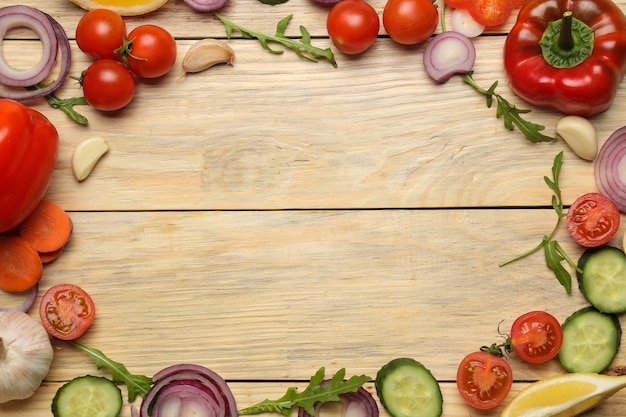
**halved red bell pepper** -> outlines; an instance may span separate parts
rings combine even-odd
[[[619,85],[626,72],[626,18],[620,8],[610,0],[531,0],[520,10],[517,21],[507,37],[504,48],[504,66],[508,82],[513,92],[532,105],[556,109],[564,113],[589,117],[605,111],[611,105]]]
[[[17,102],[6,99],[0,99],[0,233],[9,230],[21,223],[34,209],[43,197],[48,187],[55,169],[58,154],[59,140],[58,132],[54,126],[44,115]]]

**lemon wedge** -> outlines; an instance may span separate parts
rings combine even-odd
[[[71,2],[86,10],[103,9],[113,10],[122,16],[132,16],[141,15],[156,10],[165,4],[169,0],[71,0]]]
[[[626,376],[613,376],[581,372],[560,375],[541,380],[530,385],[520,392],[503,410],[501,417],[571,417],[576,416],[596,406],[618,391],[626,386]]]

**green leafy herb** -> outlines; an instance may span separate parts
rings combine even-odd
[[[558,230],[562,220],[566,215],[563,205],[562,196],[559,184],[559,179],[561,170],[563,163],[563,152],[561,152],[555,157],[552,169],[552,179],[544,175],[544,181],[553,192],[552,201],[552,206],[557,215],[557,221],[555,226],[550,235],[544,236],[541,242],[536,246],[530,250],[507,260],[500,264],[501,267],[528,256],[538,251],[543,248],[547,265],[555,274],[558,280],[564,287],[569,295],[571,292],[571,274],[561,265],[564,260],[578,272],[582,272],[574,262],[565,252],[559,243],[553,240]]]
[[[303,392],[298,392],[296,388],[288,388],[286,393],[280,398],[276,400],[271,400],[267,399],[257,404],[239,411],[239,415],[251,415],[269,412],[280,413],[288,417],[295,407],[301,407],[311,415],[315,415],[314,404],[320,402],[339,401],[339,395],[350,392],[356,392],[365,383],[371,379],[366,375],[354,376],[347,380],[344,380],[345,374],[345,369],[339,370],[327,383],[323,384],[325,370],[322,366],[311,379],[309,384]]]
[[[74,105],[88,105],[88,103],[84,97],[75,97],[67,99],[62,99],[52,93],[45,96],[48,103],[52,108],[59,109],[65,113],[74,121],[80,124],[86,125],[88,122],[87,118],[74,109]],[[37,90],[45,87],[45,85],[37,85],[26,88],[30,90]]]
[[[476,90],[486,96],[487,107],[491,109],[494,97],[497,102],[497,109],[496,113],[498,118],[502,116],[504,121],[504,127],[512,131],[515,125],[524,135],[526,139],[533,143],[544,142],[550,142],[556,139],[545,135],[540,132],[546,128],[544,126],[530,122],[524,119],[522,115],[530,112],[530,110],[519,109],[503,97],[495,92],[499,81],[494,82],[488,90],[484,89],[475,82],[471,72],[462,75],[462,79]]]
[[[217,18],[225,25],[226,34],[229,39],[232,35],[233,30],[239,30],[246,39],[257,39],[261,44],[265,50],[275,54],[283,54],[283,50],[271,48],[271,44],[275,43],[280,44],[292,50],[301,58],[308,61],[317,62],[319,58],[328,60],[333,67],[337,67],[333,52],[330,48],[323,49],[316,47],[311,44],[311,36],[304,26],[300,26],[301,39],[298,41],[285,36],[286,29],[293,15],[288,16],[278,22],[275,35],[268,35],[253,31],[243,27],[227,19],[218,13],[214,13]]]
[[[128,392],[128,402],[134,402],[138,394],[144,398],[154,381],[147,376],[131,374],[123,364],[113,361],[106,356],[99,350],[85,346],[75,342],[68,342],[77,348],[87,353],[94,361],[98,369],[107,368],[112,376],[112,380],[116,383],[121,383],[126,385]]]

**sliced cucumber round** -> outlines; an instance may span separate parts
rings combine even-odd
[[[607,246],[586,249],[579,260],[578,265],[582,272],[576,272],[580,290],[590,303],[600,311],[607,313],[619,313],[626,312],[626,254],[618,248]]]
[[[618,352],[621,339],[621,327],[617,316],[613,314],[602,313],[593,307],[586,307],[574,313],[566,319],[562,326],[563,330],[563,342],[558,357],[562,366],[569,372],[588,372],[599,373],[608,368]]]
[[[377,394],[382,404],[392,417],[441,417],[443,406],[443,398],[438,382],[431,372],[420,363],[410,358],[397,358],[385,365],[378,371],[375,383]]]
[[[123,402],[121,391],[117,385],[107,378],[95,376],[88,375],[75,378],[59,388],[52,402],[52,412],[55,417],[117,417],[121,410]]]

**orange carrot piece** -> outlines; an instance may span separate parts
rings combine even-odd
[[[42,253],[40,251],[39,255],[43,264],[47,264],[52,262],[58,258],[64,250],[66,246],[62,246],[62,247],[58,249],[55,251]]]
[[[0,289],[9,292],[22,292],[27,290],[34,286],[41,279],[43,272],[43,265],[38,253],[29,242],[18,236],[4,235],[0,237]]]
[[[69,241],[72,231],[72,221],[68,214],[54,202],[47,200],[42,200],[32,213],[19,225],[19,235],[30,242],[37,252],[44,253],[57,251]]]

